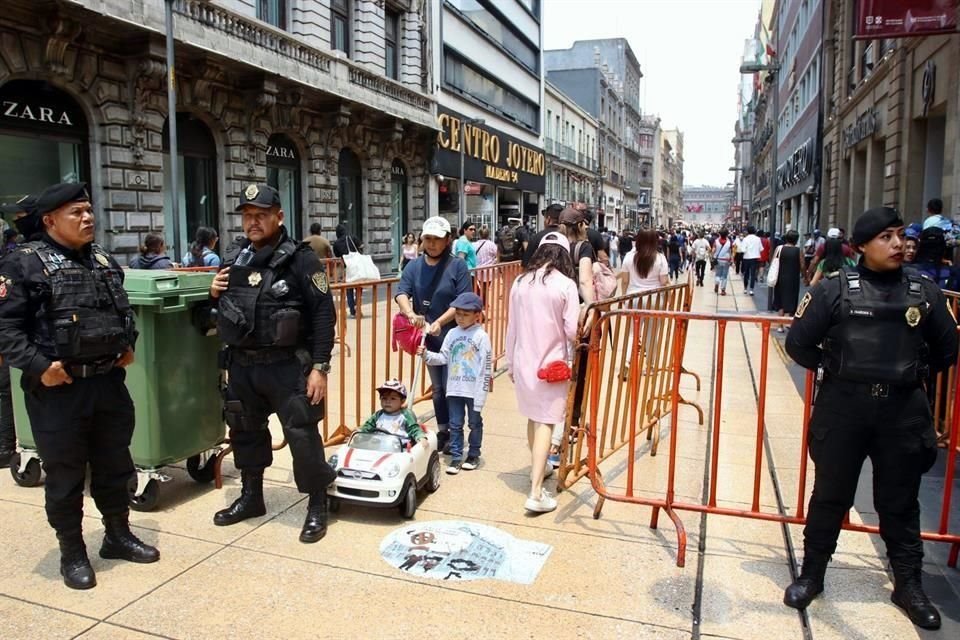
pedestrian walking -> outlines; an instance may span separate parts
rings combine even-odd
[[[470,291],[457,296],[450,306],[455,312],[456,326],[448,332],[438,353],[421,349],[426,365],[446,368],[445,391],[449,414],[449,448],[451,460],[446,469],[447,474],[456,475],[462,470],[473,470],[479,467],[482,446],[483,422],[481,412],[492,386],[492,347],[489,337],[480,323],[483,309],[483,302],[479,296]],[[464,460],[464,430],[465,422],[470,426],[468,449]]]
[[[461,294],[472,290],[470,271],[462,259],[451,254],[451,226],[445,218],[437,216],[425,220],[422,230],[423,253],[403,270],[396,299],[400,312],[418,328],[427,328],[426,349],[434,352],[439,351],[448,332],[453,328],[456,311],[449,305]],[[438,430],[438,448],[446,451],[449,438],[450,415],[446,394],[447,367],[442,365],[426,366],[430,376],[432,388],[432,399]]]
[[[586,219],[582,211],[571,207],[565,207],[561,213],[559,218],[561,226],[570,244],[570,251],[577,275],[578,288],[581,300],[588,305],[596,300],[596,296],[593,283],[593,263],[598,259],[592,244],[589,239],[588,229]]]
[[[740,243],[743,250],[742,269],[744,292],[748,295],[753,296],[763,249],[763,244],[760,237],[756,234],[756,229],[752,225],[747,228],[747,234]]]
[[[804,264],[802,251],[797,245],[799,238],[799,232],[791,230],[784,235],[784,244],[778,247],[776,259],[779,263],[776,283],[774,287],[774,308],[779,311],[781,317],[786,315],[793,316],[797,309],[799,298],[800,287]],[[784,326],[780,325],[776,330],[781,333],[785,331]]]
[[[461,235],[454,244],[453,253],[465,261],[468,268],[472,270],[478,266],[477,252],[473,242],[477,232],[476,224],[469,222],[464,222],[460,230]]]
[[[528,267],[512,286],[505,349],[509,377],[514,384],[519,412],[527,419],[527,438],[531,454],[530,491],[524,505],[526,510],[536,513],[553,511],[557,505],[556,499],[543,487],[544,478],[554,469],[547,463],[554,426],[563,424],[569,386],[572,343],[576,336],[580,308],[574,267],[570,257],[569,242],[563,233],[553,232],[544,236]],[[550,376],[549,372],[566,367],[566,375]]]
[[[125,384],[125,368],[133,362],[133,349],[137,336],[133,312],[123,286],[124,272],[111,255],[94,242],[95,222],[86,183],[65,183],[48,187],[38,195],[32,216],[43,223],[43,238],[20,247],[0,263],[0,351],[8,364],[23,371],[24,397],[34,439],[45,470],[45,508],[48,521],[56,533],[61,552],[60,572],[67,587],[84,590],[96,586],[96,576],[89,560],[83,538],[83,492],[89,464],[91,493],[106,529],[99,556],[147,564],[160,560],[157,549],[140,541],[129,529],[128,481],[135,471],[129,448],[135,421],[134,406]]]
[[[328,260],[334,258],[332,245],[328,239],[322,235],[322,225],[316,222],[311,224],[309,231],[310,235],[304,238],[304,242],[308,243],[314,252],[320,260]]]
[[[140,248],[140,253],[131,260],[129,266],[134,269],[160,270],[173,268],[173,263],[166,254],[166,246],[164,238],[161,234],[153,233],[148,233],[144,238],[144,243]]]
[[[415,234],[408,232],[404,237],[400,264],[399,266],[401,271],[411,262],[419,256],[419,247]]]
[[[696,286],[703,286],[707,261],[710,255],[710,243],[704,237],[702,231],[697,234],[697,238],[692,244],[693,255],[695,262],[695,268]]]
[[[528,266],[533,255],[542,239],[548,233],[559,230],[560,220],[560,215],[564,208],[562,205],[554,203],[548,206],[542,211],[544,228],[532,237],[527,244],[521,261],[521,265],[524,269]]]
[[[734,234],[732,239],[733,245],[733,260],[735,268],[735,273],[740,276],[742,271],[743,251],[743,235],[739,233]]]
[[[722,296],[726,295],[727,284],[730,265],[732,261],[732,254],[733,248],[732,243],[728,238],[728,231],[725,229],[721,229],[719,236],[714,243],[712,251],[712,259],[715,263],[714,270],[714,276],[715,282],[714,289],[714,293],[718,293]]]
[[[829,238],[825,240],[823,252],[821,258],[817,259],[814,269],[814,274],[809,286],[813,286],[826,276],[834,275],[840,271],[844,266],[855,267],[857,262],[851,257],[846,256],[844,252],[845,244],[838,238]]]
[[[948,369],[957,357],[956,321],[951,317],[944,295],[933,282],[903,267],[903,223],[897,211],[885,207],[867,210],[855,224],[851,243],[864,255],[856,268],[845,268],[823,280],[804,296],[787,337],[786,350],[797,363],[808,369],[822,371],[822,381],[810,421],[809,453],[815,464],[815,481],[804,532],[804,558],[800,575],[785,591],[784,604],[802,610],[824,590],[824,574],[836,546],[842,522],[853,504],[862,464],[868,456],[872,462],[874,503],[894,578],[893,603],[905,611],[914,624],[927,630],[940,628],[940,615],[923,590],[921,578],[923,554],[918,496],[922,474],[930,469],[937,457],[936,434],[921,381],[927,374]]]
[[[263,493],[263,474],[273,461],[268,419],[272,413],[278,416],[293,459],[294,480],[299,491],[310,496],[299,540],[311,544],[325,537],[327,526],[326,487],[335,479],[335,473],[326,460],[317,424],[323,417],[336,321],[336,314],[325,271],[308,243],[297,243],[287,234],[279,192],[266,184],[251,184],[241,192],[238,209],[246,239],[228,254],[210,289],[211,296],[218,301],[218,332],[226,346],[225,365],[228,375],[224,409],[236,466],[241,472],[241,494],[232,504],[214,515],[214,525],[227,526],[267,513]]]
[[[339,223],[335,230],[336,238],[333,244],[334,257],[341,258],[349,253],[361,253],[364,246],[360,239],[349,233],[347,224]],[[357,312],[356,305],[356,296],[359,289],[355,287],[349,287],[346,291],[348,309],[351,317],[355,317]]]

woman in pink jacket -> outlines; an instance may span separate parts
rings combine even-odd
[[[563,234],[551,231],[542,239],[527,269],[515,282],[511,291],[506,343],[506,355],[509,374],[514,384],[520,413],[528,418],[527,432],[531,456],[531,490],[524,506],[529,511],[541,513],[555,510],[558,502],[542,487],[554,424],[563,423],[569,382],[549,382],[539,379],[538,370],[557,361],[571,362],[572,356],[572,342],[576,335],[580,307],[574,267],[569,252],[569,242]]]

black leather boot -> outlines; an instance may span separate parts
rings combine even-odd
[[[306,517],[298,540],[304,543],[314,543],[320,540],[326,535],[327,529],[327,500],[326,491],[310,494]]]
[[[242,488],[238,499],[233,502],[231,506],[216,513],[213,520],[216,526],[229,526],[240,522],[246,519],[266,515],[266,510],[263,497],[263,473],[241,472]]]
[[[786,606],[800,610],[806,609],[809,605],[824,589],[824,579],[826,568],[830,558],[811,554],[807,554],[804,558],[800,576],[785,590],[783,601]]]
[[[102,521],[105,526],[105,533],[102,545],[99,552],[100,557],[106,559],[119,559],[142,564],[157,562],[160,558],[159,552],[155,547],[145,544],[131,532],[129,525],[129,513],[104,517]]]
[[[95,587],[97,583],[95,573],[89,561],[80,529],[74,531],[62,532],[57,532],[61,555],[60,570],[65,585],[72,589],[83,590]]]
[[[906,612],[911,621],[917,626],[924,629],[935,630],[941,628],[941,620],[939,612],[929,599],[923,590],[922,583],[922,562],[897,562],[891,561],[891,567],[893,571],[895,588],[891,596],[891,601]]]

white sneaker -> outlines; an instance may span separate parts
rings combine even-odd
[[[545,513],[553,511],[557,508],[557,501],[545,489],[541,489],[541,493],[539,498],[533,497],[528,497],[525,503],[525,510],[538,513]]]
[[[555,470],[552,464],[548,461],[545,466],[544,475],[544,479],[549,478],[554,475]]]

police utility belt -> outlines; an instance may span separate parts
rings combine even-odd
[[[823,367],[830,383],[853,393],[882,398],[915,390],[928,375],[929,369],[926,363],[928,348],[923,338],[921,326],[929,311],[921,275],[904,272],[901,285],[892,289],[861,278],[859,272],[852,268],[844,268],[840,274],[840,322],[830,328],[823,343]]]
[[[112,359],[98,362],[82,363],[64,363],[64,370],[73,378],[83,379],[105,374],[114,369],[116,361]]]

